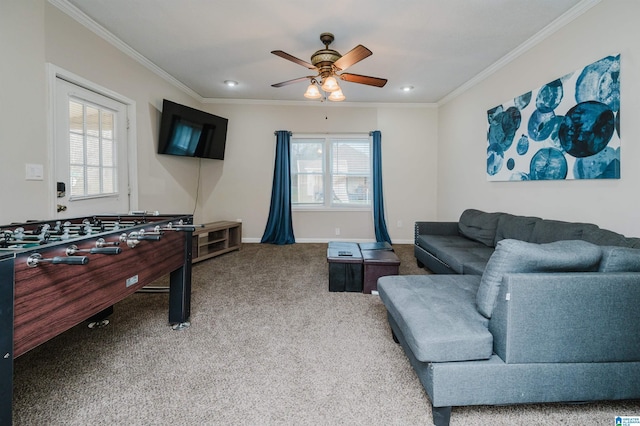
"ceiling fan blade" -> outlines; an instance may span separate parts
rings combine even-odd
[[[369,49],[361,45],[358,45],[339,59],[335,61],[334,66],[340,70],[344,70],[362,60],[373,54]]]
[[[344,73],[339,75],[340,79],[345,81],[379,87],[384,87],[388,80],[380,78],[361,75],[348,73]]]
[[[310,63],[307,62],[293,56],[287,53],[280,50],[275,50],[271,52],[271,53],[282,58],[303,66],[309,69],[314,70],[316,69],[316,67]]]
[[[302,77],[286,81],[270,85],[273,87],[282,87],[287,85],[292,84],[303,81],[308,79],[312,79],[314,77],[310,76],[306,76],[308,77]]]

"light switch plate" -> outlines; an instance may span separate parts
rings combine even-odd
[[[28,180],[37,180],[42,181],[44,173],[44,168],[42,164],[28,164],[28,162],[25,166],[26,170],[25,179]]]

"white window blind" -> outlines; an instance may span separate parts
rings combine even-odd
[[[333,194],[332,204],[347,205],[351,204],[360,205],[369,205],[371,200],[370,190],[369,186],[371,170],[370,144],[368,140],[364,141],[358,140],[331,140],[331,178]]]
[[[70,180],[70,197],[77,198],[117,194],[117,170],[114,134],[115,124],[115,112],[91,104],[79,99],[71,98],[69,102]]]
[[[324,196],[325,154],[324,140],[320,139],[296,139],[291,144],[291,156],[292,204],[324,205]]]

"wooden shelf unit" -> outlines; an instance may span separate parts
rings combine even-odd
[[[193,233],[193,254],[192,263],[198,262],[235,250],[239,250],[241,246],[242,230],[242,223],[234,221],[220,221],[204,224],[204,227],[196,229]]]

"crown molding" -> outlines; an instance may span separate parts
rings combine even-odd
[[[76,7],[67,0],[47,0],[54,6],[88,29],[93,32],[136,61],[157,75],[195,99],[202,102],[203,98],[197,93],[145,57],[113,34]]]
[[[453,91],[437,102],[438,107],[445,104],[476,85],[510,63],[566,25],[580,16],[593,7],[601,2],[601,0],[583,0],[565,13],[542,29],[532,37],[480,73]]]

